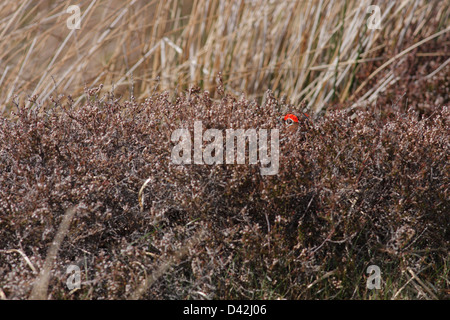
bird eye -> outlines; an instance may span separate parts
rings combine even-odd
[[[293,120],[289,118],[290,119],[287,119],[285,123],[286,123],[287,126],[289,126],[293,125],[294,121]]]

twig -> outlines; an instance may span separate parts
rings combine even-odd
[[[0,250],[0,252],[11,253],[15,252],[20,254],[23,257],[27,264],[34,273],[38,273],[38,272],[27,256],[23,251],[24,250],[18,249],[11,249],[9,250]]]
[[[407,269],[410,274],[412,275],[413,279],[415,279],[422,287],[424,289],[431,295],[433,299],[438,300],[437,296],[433,293],[431,289],[427,288],[429,287],[425,285],[423,281],[419,278],[418,277],[411,268],[408,267]]]
[[[324,274],[321,278],[317,279],[307,286],[307,289],[309,289],[319,282],[328,278],[333,275],[337,272],[337,269],[330,271]]]

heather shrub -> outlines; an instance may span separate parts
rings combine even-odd
[[[448,137],[450,108],[437,106],[425,116],[414,108],[402,113],[389,105],[384,106],[383,113],[366,111],[332,111],[311,120],[302,135],[287,135],[278,119],[287,111],[295,111],[295,107],[275,99],[269,90],[263,105],[221,92],[220,100],[212,100],[207,92],[194,87],[174,98],[167,93],[154,94],[141,103],[134,100],[122,102],[111,93],[101,93],[101,87],[86,91],[89,100],[82,106],[74,108],[72,97],[53,99],[53,104],[30,109],[18,105],[13,117],[0,119],[0,287],[8,298],[27,298],[63,217],[69,208],[75,207],[76,212],[53,266],[48,297],[62,299],[95,299],[139,298],[162,299],[284,298],[289,299],[326,298],[443,298],[448,285],[449,197]],[[280,162],[278,175],[261,176],[260,165],[174,165],[170,159],[172,149],[171,132],[184,127],[193,133],[194,120],[202,120],[203,129],[252,128],[280,129]],[[377,264],[382,270],[383,288],[377,292],[366,289],[367,266]],[[66,288],[66,268],[72,264],[80,265],[83,284],[79,290],[71,291]],[[405,285],[412,275],[420,276],[422,285]],[[143,201],[139,204],[139,191],[148,178],[150,182],[142,189]]]

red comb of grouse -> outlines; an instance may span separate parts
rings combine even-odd
[[[298,117],[292,114],[288,114],[284,117],[284,121],[285,121],[289,119],[290,119],[295,122],[299,122],[298,118],[296,118]]]

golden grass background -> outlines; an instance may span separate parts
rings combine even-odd
[[[84,88],[103,84],[106,90],[113,90],[129,99],[131,90],[138,100],[147,97],[155,90],[181,90],[191,85],[200,85],[214,94],[216,74],[221,71],[227,91],[234,93],[244,92],[251,98],[261,99],[266,89],[272,89],[277,97],[285,95],[295,104],[307,99],[306,109],[319,111],[331,102],[356,102],[373,101],[382,88],[395,84],[395,79],[389,73],[374,86],[365,83],[355,83],[355,75],[363,65],[377,63],[382,67],[372,71],[368,78],[393,65],[416,45],[433,40],[450,31],[448,1],[407,0],[389,1],[356,0],[266,1],[262,0],[244,1],[194,0],[138,1],[95,0],[78,2],[45,0],[41,1],[22,0],[18,1],[7,0],[0,3],[0,112],[7,114],[13,101],[30,104],[28,97],[38,94],[41,103],[61,93],[70,94],[81,102],[84,96]],[[81,12],[81,29],[71,31],[65,24],[71,15],[65,11],[72,4],[80,5]],[[367,22],[372,13],[366,11],[372,3],[380,6],[382,18],[380,30],[368,30]],[[391,56],[386,56],[385,51],[393,52]]]

